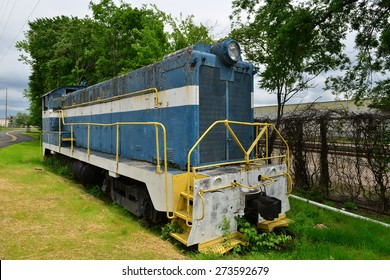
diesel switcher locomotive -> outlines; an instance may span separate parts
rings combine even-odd
[[[254,122],[253,115],[253,65],[242,60],[240,46],[235,40],[228,39],[213,45],[197,44],[173,53],[156,63],[89,87],[69,86],[58,88],[42,96],[43,138],[43,151],[45,155],[60,154],[71,159],[72,172],[85,184],[100,185],[114,200],[136,216],[155,223],[167,218],[181,229],[170,234],[187,246],[198,245],[199,250],[225,251],[242,242],[235,217],[243,217],[265,230],[272,230],[275,226],[286,225],[287,221],[285,214],[290,208],[288,198],[291,187],[291,179],[289,173],[289,152],[287,144],[272,124]],[[286,147],[277,157],[268,154],[268,138],[272,131]],[[222,231],[221,225],[227,222],[229,226]]]

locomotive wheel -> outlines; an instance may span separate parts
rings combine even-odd
[[[155,223],[154,218],[156,212],[150,199],[149,198],[145,200],[143,205],[144,211],[144,215],[145,220],[151,223]]]
[[[104,193],[110,193],[113,185],[112,183],[112,179],[106,177],[103,181],[103,183],[101,189]]]
[[[143,208],[144,211],[143,216],[146,221],[152,225],[159,224],[162,222],[163,222],[165,216],[164,213],[157,211],[154,207],[149,195],[148,196],[147,192],[143,192],[144,197]]]
[[[113,186],[112,185],[109,191],[110,196],[113,202],[116,203],[116,194]]]

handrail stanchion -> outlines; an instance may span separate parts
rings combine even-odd
[[[266,129],[267,127],[266,131],[265,144],[265,157],[268,158],[269,156],[269,127],[267,124]]]
[[[159,146],[159,137],[158,126],[159,125],[155,124],[155,132],[156,148],[156,156],[157,164],[156,171],[159,175],[160,174],[162,173],[160,163]]]
[[[120,126],[119,123],[116,123],[116,159],[115,157],[116,161],[116,172],[118,172],[119,155],[119,130]]]
[[[62,144],[61,137],[61,120],[60,122],[61,118],[60,120],[61,115],[59,115],[59,119],[58,120],[59,124],[58,135],[58,142],[59,150],[61,150],[61,142]]]
[[[87,148],[88,160],[90,160],[90,143],[91,139],[90,138],[90,133],[91,125],[92,124],[88,123],[87,134]]]
[[[73,134],[73,125],[71,125],[71,131],[70,135],[71,143],[71,151],[72,155],[74,151],[74,143],[73,139],[74,141]]]

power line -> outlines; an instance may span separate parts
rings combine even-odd
[[[8,8],[9,0],[7,0],[6,7],[5,5],[4,14],[3,12],[2,16],[0,20],[0,24],[1,24],[5,15],[7,8]],[[2,2],[2,6],[3,8],[3,4]]]
[[[23,30],[24,27],[27,23],[30,18],[34,12],[40,1],[41,0],[38,0],[34,7],[30,13],[26,20],[16,35],[14,39],[4,54],[0,59],[0,64],[3,61],[9,51],[16,41],[19,35]]]
[[[1,11],[3,7],[4,3],[4,1],[1,2],[0,11]],[[1,20],[0,23],[1,25]]]
[[[7,19],[2,32],[0,36],[0,43],[1,41],[1,40],[6,29],[12,14],[16,4],[17,0],[15,0],[10,12]]]
[[[5,2],[3,0],[1,3],[0,9],[0,13],[1,13],[3,6]],[[0,24],[1,26],[2,19],[0,19]]]

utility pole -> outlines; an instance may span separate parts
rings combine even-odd
[[[5,127],[7,127],[7,88],[5,88],[6,92],[5,105]]]

